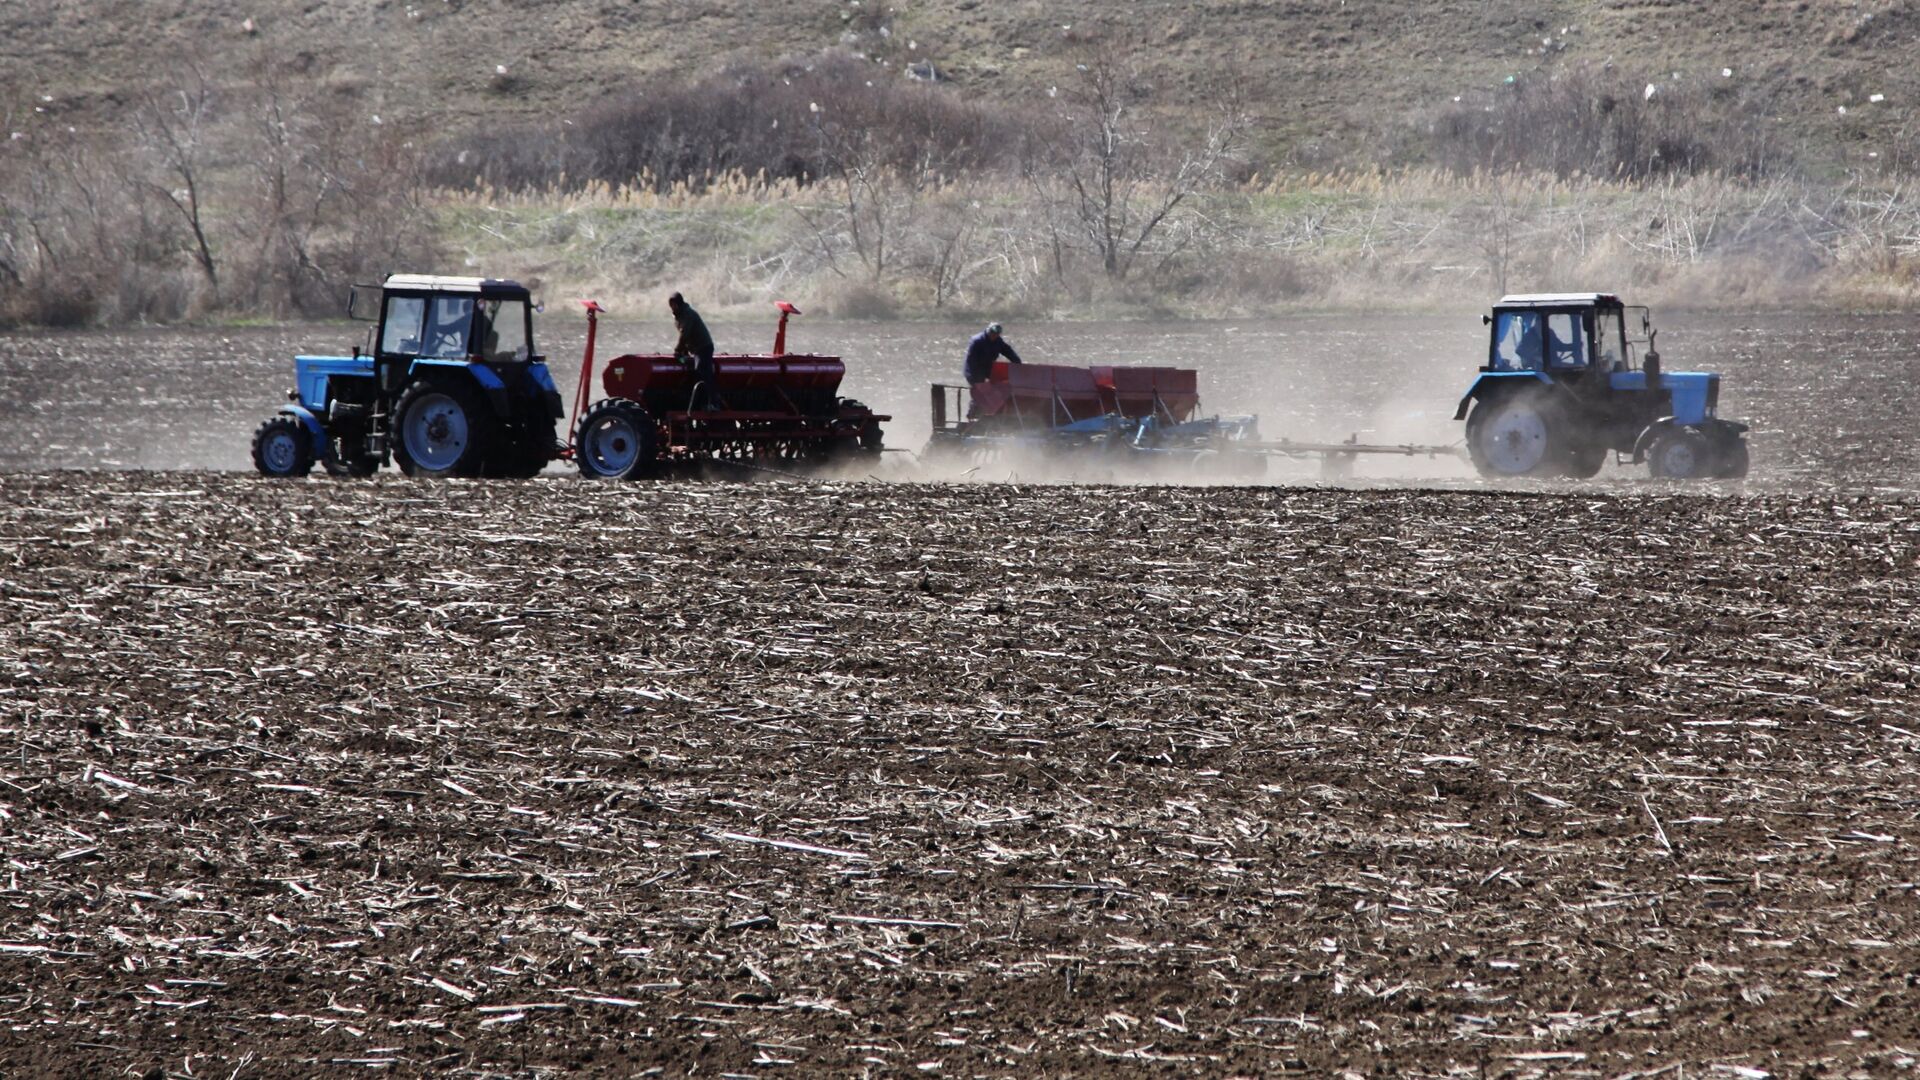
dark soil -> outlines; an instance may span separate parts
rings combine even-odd
[[[396,1072],[464,1076],[849,1073],[1276,1075],[1881,1075],[1913,1067],[1920,1040],[1916,504],[1890,498],[843,485],[271,483],[229,474],[0,475],[0,1076],[254,1076]]]

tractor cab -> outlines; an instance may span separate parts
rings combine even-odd
[[[1747,468],[1746,426],[1717,418],[1718,373],[1662,371],[1649,309],[1624,304],[1616,294],[1598,293],[1511,294],[1500,299],[1482,322],[1491,329],[1486,354],[1477,378],[1460,401],[1455,420],[1465,420],[1469,455],[1484,476],[1593,476],[1611,454],[1630,454],[1633,463],[1647,462],[1655,476],[1679,479],[1744,476]],[[1629,312],[1637,313],[1638,335],[1630,333]]]
[[[1550,372],[1576,381],[1590,372],[1605,375],[1632,368],[1633,344],[1643,344],[1651,323],[1645,308],[1640,308],[1643,338],[1630,342],[1627,331],[1626,306],[1611,293],[1523,295],[1505,297],[1484,320],[1492,329],[1488,358],[1482,372]]]
[[[382,287],[377,321],[368,352],[376,357],[409,363],[420,359],[462,362],[478,361],[494,366],[525,363],[533,359],[532,306],[528,290],[514,281],[490,279],[436,277],[423,275],[393,275]]]

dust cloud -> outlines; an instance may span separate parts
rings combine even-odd
[[[1138,364],[1191,367],[1200,372],[1201,415],[1256,415],[1262,440],[1451,447],[1461,443],[1453,408],[1474,374],[1484,345],[1478,310],[1443,316],[1330,315],[1239,321],[1143,323],[1008,323],[1007,336],[1027,361],[1075,365]],[[343,354],[360,338],[356,324],[340,323],[246,328],[0,334],[0,471],[74,468],[247,470],[251,431],[287,397],[295,353]],[[1752,423],[1753,473],[1745,488],[1775,490],[1838,486],[1911,490],[1920,485],[1920,432],[1911,422],[1920,385],[1920,325],[1896,316],[1657,317],[1670,369],[1722,372],[1721,415]],[[793,350],[841,355],[849,368],[841,392],[885,413],[887,455],[836,474],[851,479],[954,482],[1211,484],[1482,485],[1465,461],[1455,455],[1362,455],[1347,475],[1328,475],[1317,458],[1271,457],[1258,472],[1222,468],[1219,460],[1144,466],[1107,457],[1018,452],[942,461],[922,455],[930,434],[928,384],[959,382],[960,357],[974,324],[868,323],[800,320],[789,333]],[[570,398],[584,340],[584,320],[553,304],[538,329],[564,397]],[[668,323],[603,321],[600,357],[668,347]],[[722,351],[765,351],[773,336],[771,322],[715,325]],[[1645,485],[1643,469],[1610,463],[1597,480],[1571,487]]]

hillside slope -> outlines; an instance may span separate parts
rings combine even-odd
[[[322,81],[388,121],[468,127],[502,115],[554,118],[640,78],[676,71],[698,76],[730,62],[761,61],[843,47],[872,56],[878,69],[896,76],[912,61],[930,61],[965,92],[1027,103],[1071,78],[1076,46],[1104,41],[1141,66],[1165,102],[1202,103],[1230,86],[1241,87],[1272,126],[1273,144],[1309,163],[1368,159],[1380,151],[1378,139],[1462,95],[1546,65],[1608,61],[1636,76],[1729,81],[1760,101],[1822,160],[1865,161],[1901,139],[1920,93],[1920,69],[1909,61],[1920,38],[1920,11],[1908,0],[1768,0],[1710,5],[1661,0],[1435,2],[1407,5],[1379,0],[1267,3],[1231,0],[1113,3],[1096,0],[925,0],[909,3],[722,0],[699,5],[603,0],[528,0],[508,6],[460,0],[252,0],[217,6],[186,0],[18,0],[0,7],[0,104],[18,129],[36,107],[82,122],[111,122],[125,102],[194,56],[217,71],[237,72],[264,50],[300,77]]]

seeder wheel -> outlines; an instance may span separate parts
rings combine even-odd
[[[640,479],[654,476],[658,467],[657,426],[641,405],[627,400],[609,399],[594,405],[582,419],[575,439],[576,461],[583,476],[589,479]]]

